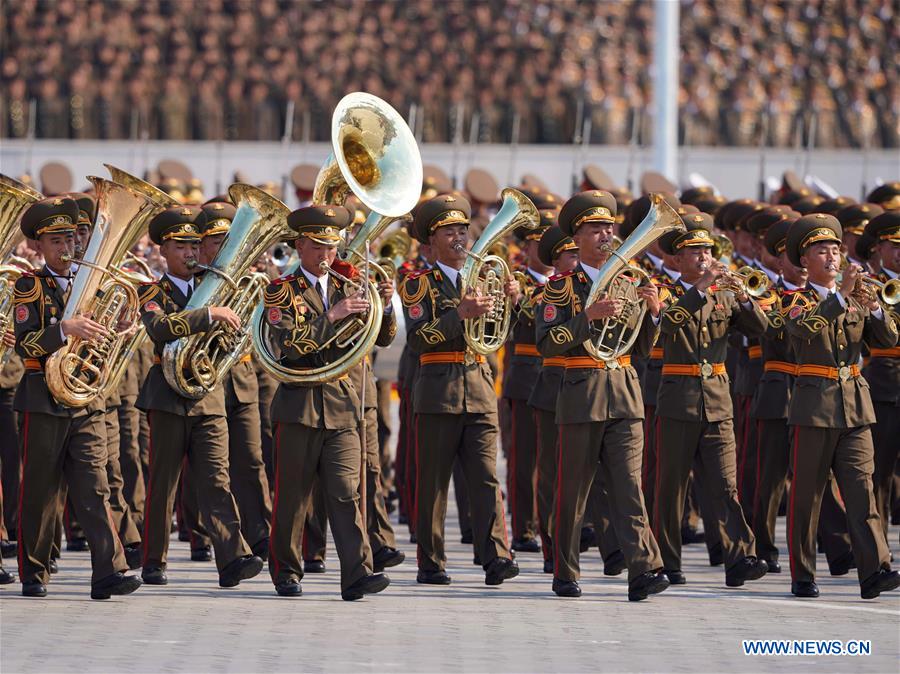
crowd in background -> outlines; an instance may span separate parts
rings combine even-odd
[[[422,142],[509,142],[515,135],[521,143],[570,143],[588,126],[577,121],[589,118],[591,143],[627,144],[636,126],[643,143],[651,142],[652,119],[637,112],[651,110],[654,4],[648,0],[443,0],[372,1],[358,0],[18,0],[0,5],[0,137],[26,138],[34,100],[34,133],[39,138],[278,140],[284,133],[288,102],[293,102],[293,139],[327,141],[333,105],[347,92],[362,89],[387,100],[405,115],[415,108],[415,131]],[[690,145],[756,145],[762,133],[770,146],[790,146],[813,132],[816,147],[900,147],[900,25],[896,0],[683,0],[680,15],[681,46],[679,108],[681,142]]]

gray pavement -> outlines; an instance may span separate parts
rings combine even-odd
[[[410,560],[389,572],[394,584],[382,594],[352,604],[340,600],[338,565],[333,549],[329,550],[327,574],[303,578],[303,597],[295,599],[278,598],[265,574],[229,590],[218,589],[214,563],[190,563],[187,545],[173,540],[167,587],[143,587],[133,596],[101,602],[89,600],[89,553],[65,553],[45,600],[21,598],[18,585],[0,587],[0,672],[96,672],[478,671],[682,671],[686,672],[813,671],[896,672],[900,656],[900,593],[874,601],[861,601],[855,576],[819,578],[823,597],[815,601],[790,599],[788,575],[773,575],[739,590],[725,589],[723,568],[709,568],[703,545],[687,546],[684,569],[689,583],[637,604],[627,602],[625,577],[606,578],[596,549],[584,554],[583,597],[578,600],[558,599],[550,591],[550,576],[542,573],[540,555],[518,555],[523,574],[498,588],[485,587],[481,569],[472,565],[471,547],[461,545],[454,515],[448,520],[450,587],[426,587],[415,584],[414,546],[402,544]],[[872,655],[866,657],[798,656],[743,656],[742,639],[871,639]],[[828,569],[823,558],[817,568]]]

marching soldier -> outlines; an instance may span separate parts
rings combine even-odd
[[[628,598],[637,602],[668,587],[659,550],[651,533],[640,484],[644,411],[637,374],[631,366],[630,353],[611,360],[595,360],[582,344],[596,334],[593,322],[622,314],[625,304],[622,298],[600,299],[589,306],[584,306],[603,263],[608,259],[617,205],[614,196],[601,190],[576,194],[564,205],[559,215],[560,229],[578,245],[580,261],[574,270],[550,278],[543,292],[541,308],[535,317],[537,345],[544,357],[565,356],[565,371],[557,400],[556,421],[560,431],[553,538],[555,571],[552,590],[561,597],[580,597],[578,553],[581,521],[598,463],[612,518],[629,571]],[[639,332],[633,349],[645,357],[656,337],[660,305],[657,289],[650,285],[634,290],[629,300],[646,302],[648,310],[641,324],[634,313],[626,329]]]
[[[841,226],[835,217],[820,213],[800,218],[787,233],[786,250],[792,264],[808,269],[808,287],[791,295],[790,302],[783,307],[786,325],[798,367],[790,404],[788,423],[794,426],[793,473],[788,518],[788,529],[793,595],[800,597],[816,597],[819,593],[815,580],[815,545],[819,505],[829,471],[833,471],[847,510],[849,528],[863,599],[871,599],[900,586],[900,573],[890,570],[890,556],[875,504],[872,483],[874,453],[870,425],[876,421],[868,385],[861,376],[858,365],[863,339],[873,348],[891,348],[897,344],[897,322],[872,298],[857,294],[860,268],[852,264],[843,270],[841,281],[837,284],[840,262]]]
[[[139,296],[142,321],[154,346],[154,363],[142,387],[137,405],[147,413],[150,430],[150,461],[144,524],[142,578],[150,585],[167,585],[166,563],[172,510],[178,479],[185,456],[195,479],[201,508],[213,543],[220,587],[234,587],[242,580],[254,577],[262,570],[262,559],[252,554],[241,533],[237,507],[229,486],[228,467],[228,432],[223,386],[197,400],[181,397],[170,387],[163,374],[160,359],[166,344],[181,337],[208,330],[213,322],[224,322],[236,329],[240,327],[235,313],[229,307],[210,307],[185,310],[195,283],[191,264],[197,260],[201,228],[207,220],[204,211],[194,207],[172,207],[157,215],[149,224],[150,237],[166,260],[168,271],[160,280],[141,285]]]
[[[252,553],[265,561],[268,555],[271,506],[268,481],[262,454],[258,386],[255,370],[248,352],[229,370],[223,381],[229,444],[229,474],[231,487],[240,515],[242,535],[250,544]],[[208,265],[212,263],[228,232],[236,211],[232,203],[208,202],[201,207],[207,218],[201,229],[200,264]]]
[[[555,416],[557,399],[565,369],[564,357],[542,358],[541,367],[527,403],[535,415],[537,443],[537,499],[538,525],[544,562],[543,573],[554,573],[551,519],[555,500],[558,442],[559,434]],[[551,226],[545,231],[540,240],[538,252],[542,263],[560,275],[574,270],[578,262],[578,245],[557,226]],[[540,291],[536,290],[533,299],[539,312]]]
[[[134,592],[142,583],[137,577],[123,573],[128,567],[119,537],[112,527],[107,478],[104,417],[98,406],[74,409],[57,404],[49,392],[43,369],[48,356],[63,346],[70,337],[93,339],[105,336],[105,327],[84,316],[62,319],[72,275],[70,259],[74,254],[74,233],[79,214],[78,202],[69,198],[50,198],[35,203],[23,214],[20,227],[45,259],[45,265],[37,272],[25,274],[15,284],[15,317],[16,352],[24,359],[26,372],[16,392],[15,409],[19,414],[22,473],[19,497],[18,545],[19,569],[23,596],[44,597],[50,573],[51,550],[63,483],[67,481],[74,508],[90,545],[93,571],[91,597],[98,600]]]
[[[358,428],[360,407],[358,393],[349,377],[317,384],[280,384],[270,410],[275,427],[275,497],[270,544],[269,571],[278,595],[290,597],[302,595],[300,581],[303,576],[300,543],[314,479],[319,478],[341,566],[341,597],[349,602],[384,590],[391,582],[383,573],[373,573],[372,555],[359,507],[360,439]],[[337,360],[343,351],[332,343],[338,322],[352,315],[365,313],[369,307],[367,299],[358,295],[355,288],[323,271],[322,267],[334,264],[340,232],[352,223],[353,214],[345,207],[324,205],[301,208],[288,215],[287,223],[297,234],[295,245],[301,260],[298,273],[277,280],[265,290],[265,310],[270,329],[282,350],[284,362],[293,368],[321,367]],[[351,266],[342,264],[343,276],[365,282]],[[392,321],[386,320],[377,339],[383,343],[389,337]]]
[[[484,567],[486,585],[497,585],[518,575],[519,569],[510,556],[501,494],[496,475],[498,417],[493,378],[485,358],[470,352],[463,337],[463,321],[486,314],[492,308],[494,299],[463,287],[460,272],[466,259],[470,206],[462,196],[439,195],[418,206],[413,227],[417,240],[430,245],[437,261],[432,269],[406,275],[401,291],[407,328],[407,343],[419,356],[420,366],[413,394],[413,408],[417,423],[416,533],[418,544],[418,583],[444,585],[452,581],[445,571],[444,526],[448,489],[454,462],[459,459],[466,479],[471,507],[475,553]],[[510,279],[503,290],[507,296],[518,296],[518,284]]]
[[[535,496],[538,441],[534,414],[527,404],[528,399],[540,373],[541,359],[535,343],[535,297],[540,294],[552,269],[543,263],[539,255],[540,240],[544,232],[556,222],[557,210],[544,208],[541,212],[541,226],[533,229],[522,228],[515,233],[524,243],[526,261],[523,273],[525,300],[520,308],[507,346],[513,350],[503,380],[503,398],[509,400],[511,412],[511,438],[508,460],[509,481],[508,485],[513,537],[512,550],[525,552],[538,552],[540,548],[536,537],[538,528]]]
[[[755,557],[754,539],[737,499],[733,411],[724,361],[730,327],[734,326],[748,336],[761,335],[766,325],[765,313],[740,289],[732,293],[719,286],[727,268],[712,259],[712,217],[699,213],[687,216],[687,232],[669,232],[660,239],[662,249],[674,257],[681,273],[678,283],[677,299],[662,312],[660,327],[665,336],[662,373],[657,402],[659,424],[666,432],[660,436],[653,521],[668,578],[675,584],[686,583],[681,567],[681,525],[686,486],[692,465],[702,488],[708,491],[710,503],[721,533],[727,585],[733,588],[766,575],[766,565]]]
[[[872,347],[869,351],[870,359],[864,374],[869,385],[877,422],[872,427],[873,442],[875,450],[873,484],[878,511],[886,537],[891,513],[891,484],[900,449],[897,440],[900,435],[900,347],[889,348]],[[894,210],[876,216],[866,224],[862,240],[871,241],[880,261],[880,268],[874,276],[881,283],[893,282],[900,285],[900,211]],[[861,260],[865,251],[865,243],[857,245]],[[893,308],[895,319],[898,314],[897,309]]]

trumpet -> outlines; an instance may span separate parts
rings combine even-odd
[[[723,275],[716,282],[717,288],[729,291],[735,294],[745,294],[758,299],[762,298],[771,292],[772,285],[771,281],[764,271],[745,266],[735,271],[725,268]]]
[[[873,300],[880,302],[884,307],[893,307],[900,302],[900,279],[893,279],[883,282],[868,274],[862,273],[858,278],[853,294],[857,299],[863,303],[868,303]]]

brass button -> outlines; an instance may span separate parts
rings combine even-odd
[[[709,343],[708,342],[704,342],[702,345],[703,348],[707,348],[709,347]]]
[[[703,359],[702,363],[703,362],[705,365],[708,362],[707,359]]]
[[[837,335],[843,335],[843,330],[839,328],[837,331]]]
[[[846,365],[845,361],[841,361],[840,360],[839,365],[842,367]]]

